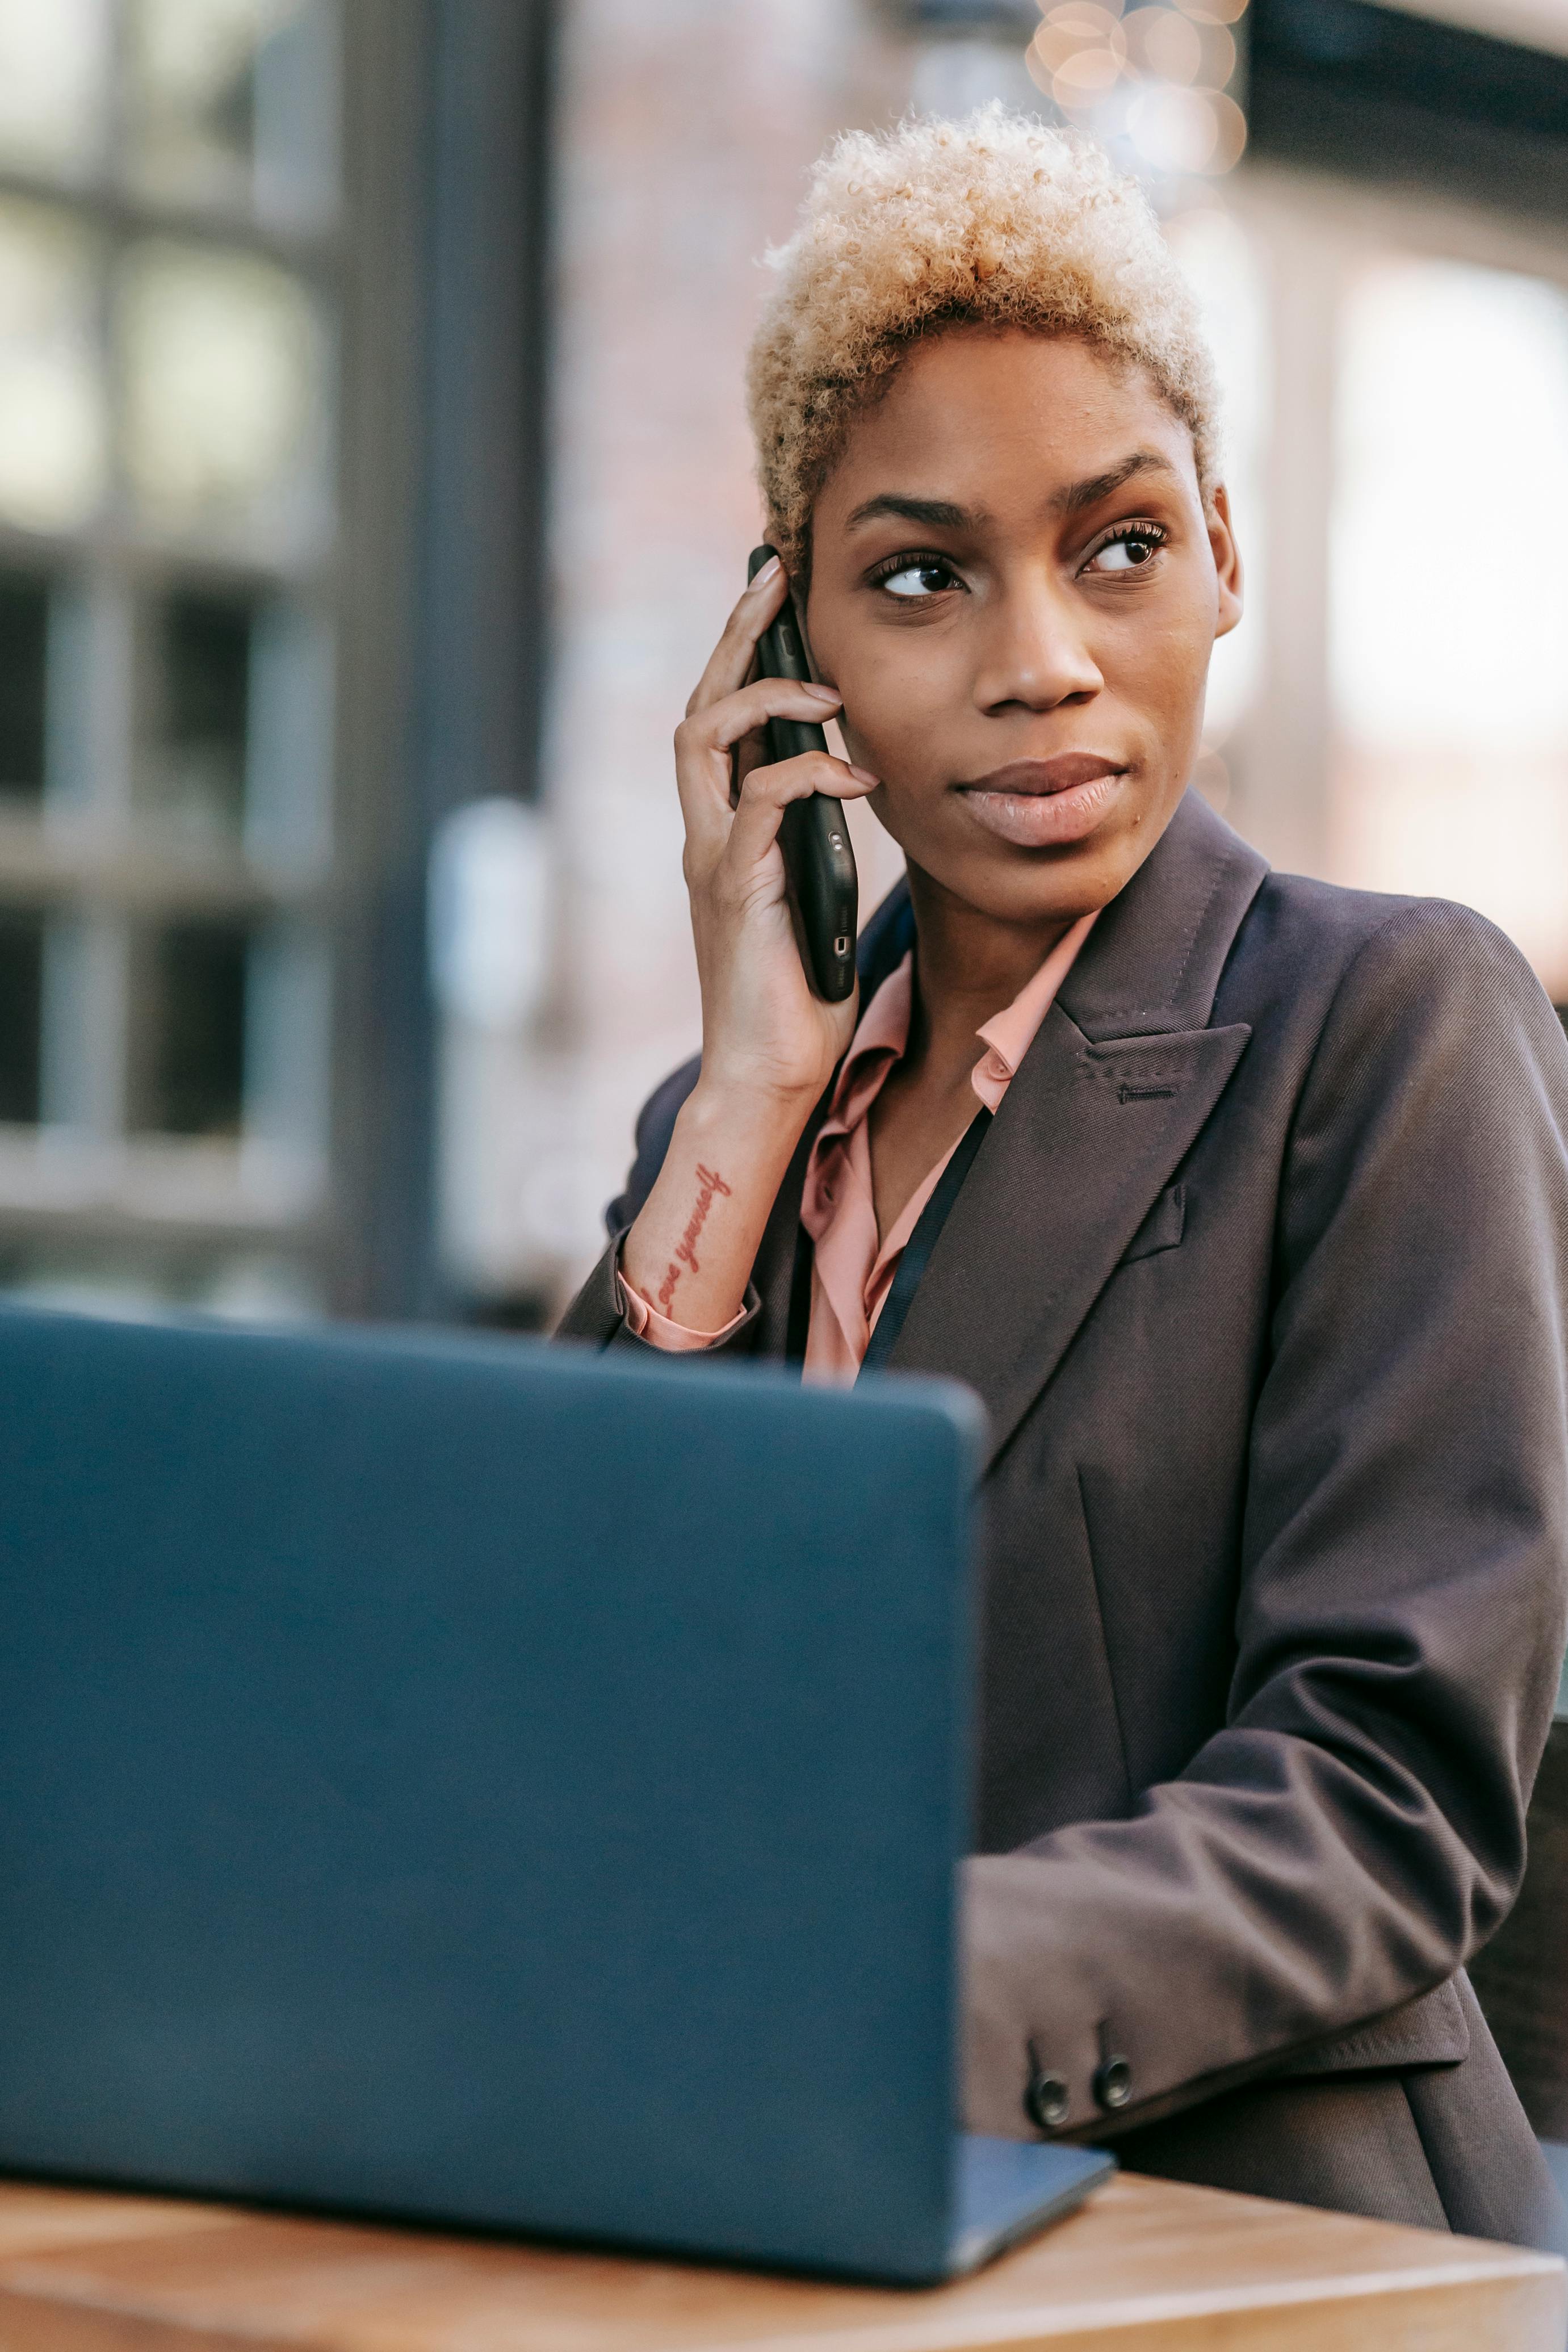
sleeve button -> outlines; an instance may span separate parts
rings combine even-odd
[[[1119,2111],[1129,2104],[1132,2095],[1131,2068],[1126,2058],[1119,2055],[1106,2058],[1095,2072],[1092,2084],[1095,2098],[1101,2108],[1107,2112]]]
[[[1068,2084],[1059,2077],[1047,2074],[1037,2068],[1031,2072],[1023,2103],[1029,2118],[1042,2130],[1055,2129],[1067,2121],[1070,2109],[1070,2095]]]

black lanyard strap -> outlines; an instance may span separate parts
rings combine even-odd
[[[879,1369],[886,1360],[897,1339],[935,1245],[992,1122],[992,1111],[982,1107],[955,1148],[907,1244],[892,1284],[871,1336],[860,1368],[862,1371]]]

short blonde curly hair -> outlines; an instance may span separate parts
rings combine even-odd
[[[814,168],[795,236],[766,257],[776,279],[751,348],[746,383],[770,537],[795,577],[808,567],[812,504],[842,454],[854,416],[885,390],[915,338],[961,324],[1082,338],[1123,365],[1142,367],[1192,434],[1200,487],[1207,499],[1218,467],[1217,391],[1195,304],[1144,196],[1093,142],[991,104],[961,122],[910,119],[888,133],[845,132]]]

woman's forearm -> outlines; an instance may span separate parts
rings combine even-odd
[[[696,1332],[718,1332],[740,1312],[769,1213],[813,1105],[808,1097],[751,1097],[705,1092],[700,1081],[679,1114],[659,1176],[624,1244],[621,1265],[626,1281],[659,1314]]]
[[[621,1248],[621,1276],[653,1311],[689,1334],[717,1336],[739,1315],[768,1215],[812,1108],[851,1039],[857,1002],[825,1003],[808,986],[790,915],[780,831],[789,803],[817,792],[845,802],[876,790],[878,779],[819,751],[762,764],[770,721],[784,716],[818,724],[839,701],[834,689],[795,680],[750,677],[761,635],[783,605],[788,587],[777,558],[762,569],[739,602],[676,733],[676,767],[686,833],[683,868],[690,896],[703,1016],[703,1076],[679,1112],[659,1176]]]

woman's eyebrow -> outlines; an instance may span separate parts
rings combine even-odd
[[[852,529],[870,520],[892,517],[933,530],[960,530],[978,528],[987,520],[983,510],[967,509],[951,501],[896,493],[880,493],[861,503],[847,516],[846,528]],[[1151,447],[1135,450],[1107,470],[1064,488],[1050,499],[1052,509],[1070,516],[1093,507],[1143,472],[1157,471],[1173,475],[1177,470],[1168,458]]]
[[[1059,513],[1071,515],[1093,507],[1141,473],[1154,470],[1173,474],[1176,470],[1168,458],[1152,449],[1139,449],[1101,474],[1079,481],[1056,493],[1049,503]]]
[[[924,499],[889,492],[873,497],[856,508],[847,519],[847,529],[878,517],[895,517],[932,529],[959,530],[977,524],[984,518],[946,500]]]

